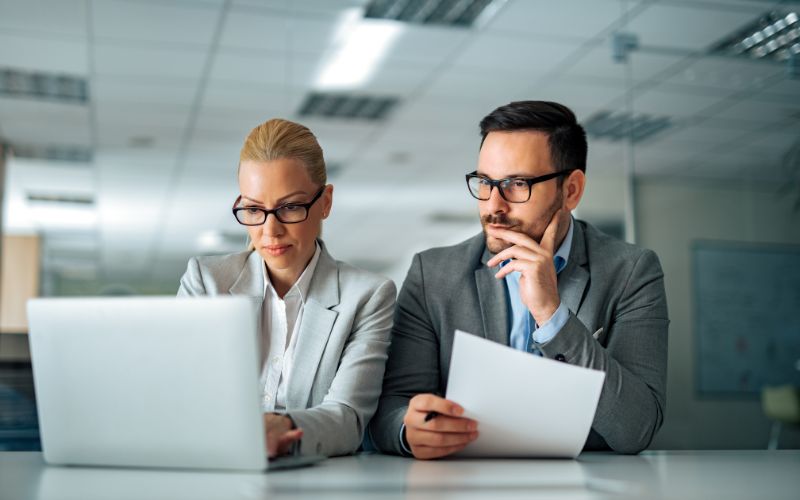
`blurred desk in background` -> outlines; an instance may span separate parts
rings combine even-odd
[[[59,467],[46,466],[39,452],[0,452],[0,499],[174,499],[347,498],[493,498],[601,499],[606,498],[725,499],[797,499],[800,491],[800,450],[778,450],[774,451],[722,451],[646,452],[636,457],[601,453],[584,453],[576,460],[495,460],[457,459],[422,461],[398,457],[367,454],[330,459],[313,467],[267,473],[240,473]]]

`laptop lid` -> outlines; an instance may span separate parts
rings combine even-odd
[[[46,462],[56,464],[263,470],[267,466],[258,382],[257,302],[245,297],[184,298],[166,297],[138,297],[134,298],[60,298],[32,299],[28,304],[30,343],[43,452]]]

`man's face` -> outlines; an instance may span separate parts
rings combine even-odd
[[[497,187],[493,188],[489,200],[479,202],[479,211],[488,249],[494,254],[512,246],[509,242],[494,238],[486,234],[486,227],[502,227],[528,235],[539,243],[554,214],[563,205],[563,195],[557,178],[532,185],[530,200],[522,203],[510,203],[501,196]],[[480,151],[477,173],[495,180],[512,177],[535,177],[545,175],[556,171],[552,165],[547,134],[535,131],[516,131],[512,132],[491,132],[487,135]]]

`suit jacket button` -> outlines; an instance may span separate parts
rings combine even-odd
[[[554,359],[557,361],[562,362],[566,362],[566,359],[564,355],[560,353],[559,353],[555,355]]]

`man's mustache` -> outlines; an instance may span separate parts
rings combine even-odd
[[[518,225],[519,221],[510,218],[505,214],[502,213],[498,214],[489,214],[481,217],[481,221],[484,226],[489,224],[507,226],[509,227]]]

